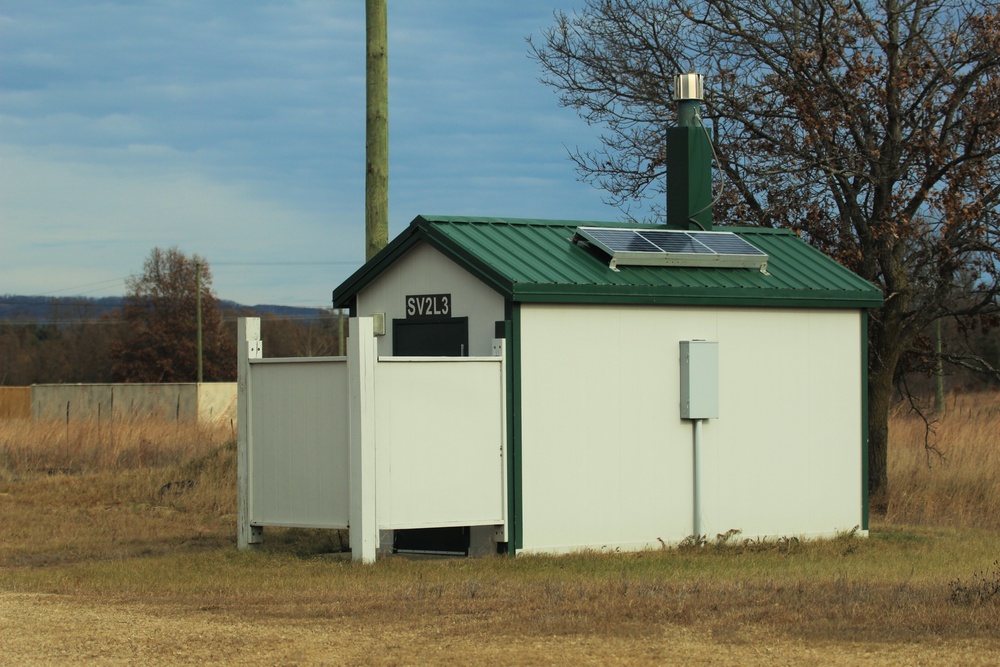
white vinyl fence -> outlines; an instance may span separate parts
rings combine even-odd
[[[503,341],[495,341],[493,357],[377,357],[371,318],[352,318],[346,357],[275,359],[261,359],[260,323],[258,318],[240,319],[239,398],[239,544],[242,549],[261,541],[264,526],[349,528],[353,558],[372,562],[379,542],[379,531],[409,528],[489,525],[506,526],[506,444],[505,365]]]

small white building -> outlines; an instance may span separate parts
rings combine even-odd
[[[596,222],[422,216],[334,291],[334,306],[350,308],[352,316],[375,317],[378,356],[489,356],[495,338],[506,339],[506,531],[498,549],[509,554],[597,549],[641,549],[739,530],[742,538],[821,537],[856,528],[867,531],[867,309],[882,305],[880,291],[787,231],[757,228],[694,231]],[[395,532],[396,550],[468,552],[471,530],[456,526]],[[461,467],[444,458],[436,463],[449,475],[463,476]]]

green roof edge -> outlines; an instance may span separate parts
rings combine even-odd
[[[751,289],[740,287],[674,287],[566,284],[560,283],[514,283],[484,263],[475,255],[445,235],[434,231],[434,223],[461,223],[579,227],[592,226],[629,228],[639,226],[635,223],[612,223],[600,221],[463,216],[418,215],[396,238],[337,287],[332,294],[335,308],[349,306],[354,296],[418,242],[426,242],[505,298],[517,302],[536,303],[648,304],[753,307],[879,308],[883,302],[882,291],[864,280],[871,290],[806,290],[800,294],[788,289]],[[770,235],[797,236],[792,230],[757,227],[723,227],[714,231],[730,231],[751,235]],[[826,261],[833,261],[819,250],[803,242],[805,247]],[[647,225],[653,230],[666,225]]]

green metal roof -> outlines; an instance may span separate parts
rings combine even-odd
[[[755,269],[619,266],[617,271],[608,267],[607,262],[571,242],[577,226],[630,228],[638,225],[605,222],[471,217],[419,216],[403,232],[334,291],[334,303],[338,308],[350,305],[355,295],[413,246],[424,241],[511,301],[545,303],[595,303],[855,308],[876,308],[882,306],[882,291],[812,247],[788,230],[726,227],[722,230],[733,232],[769,255],[766,274]],[[662,226],[648,226],[652,229],[666,229]]]

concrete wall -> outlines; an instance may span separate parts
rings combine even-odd
[[[0,387],[0,419],[6,419],[29,418],[31,415],[31,387]]]
[[[209,423],[218,420],[230,421],[236,419],[237,409],[237,400],[236,383],[223,383],[203,383],[198,386],[198,410],[197,417],[200,423]]]
[[[86,420],[107,419],[113,413],[114,418],[153,418],[171,421],[212,421],[218,419],[236,419],[236,383],[165,383],[161,384],[103,384],[35,385],[31,386],[31,417],[36,420]]]
[[[679,418],[679,342],[701,338],[719,342],[719,418],[703,422],[701,534],[712,538],[733,528],[742,531],[741,537],[821,536],[849,530],[862,523],[861,462],[861,325],[858,311],[664,307],[522,305],[521,338],[523,532],[524,552],[555,552],[589,548],[640,549],[678,542],[694,532],[692,422]]]

